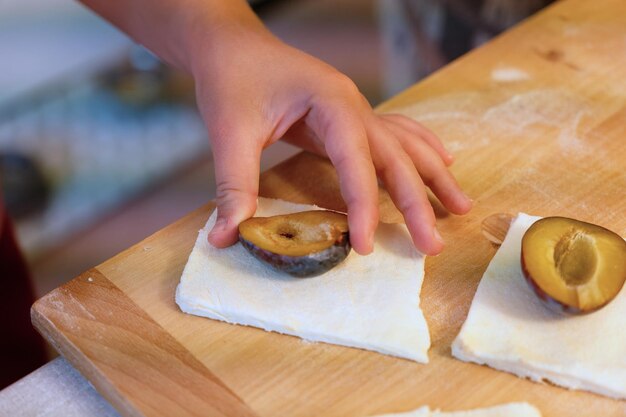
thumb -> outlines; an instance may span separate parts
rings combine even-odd
[[[255,140],[253,135],[241,134],[234,131],[212,137],[217,193],[216,197],[217,209],[217,220],[208,237],[209,242],[216,247],[228,247],[237,241],[239,224],[253,215],[256,210],[259,182],[260,160],[262,148],[261,143]]]

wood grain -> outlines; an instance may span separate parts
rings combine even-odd
[[[626,3],[621,0],[588,1],[564,0],[486,45],[464,57],[380,107],[380,111],[398,111],[418,118],[435,131],[457,156],[452,171],[476,203],[471,213],[463,218],[447,214],[434,200],[439,228],[448,244],[442,256],[427,259],[422,304],[431,334],[430,364],[426,365],[351,348],[303,343],[299,339],[182,314],[174,303],[175,289],[196,237],[213,207],[204,207],[97,267],[98,282],[106,280],[97,294],[88,295],[85,275],[46,296],[33,307],[36,326],[126,415],[156,415],[166,407],[172,416],[177,409],[217,416],[222,399],[242,416],[251,409],[258,416],[361,416],[412,409],[425,404],[450,410],[487,406],[510,401],[528,401],[540,408],[544,416],[626,416],[626,402],[526,381],[486,367],[460,362],[451,357],[450,346],[465,318],[482,273],[496,250],[481,234],[480,221],[491,214],[502,212],[568,216],[602,225],[626,236],[626,145],[626,53]],[[309,154],[300,154],[261,176],[261,195],[337,209],[344,209],[334,169],[327,161]],[[200,403],[198,391],[172,390],[161,379],[182,383],[175,362],[200,385],[204,377],[213,396]],[[385,221],[402,221],[384,189],[380,190],[381,215]],[[162,354],[151,366],[164,370],[144,378],[140,371],[130,375],[118,369],[145,369],[155,351]],[[518,69],[527,76],[503,82],[496,71],[509,68]],[[139,338],[133,333],[143,330],[143,324],[159,333]],[[72,299],[80,297],[80,305],[97,318],[91,320]],[[106,364],[124,358],[123,368]],[[149,384],[146,393],[132,385]],[[105,308],[98,308],[100,298],[108,300]],[[114,326],[107,326],[107,319],[120,321]],[[133,331],[119,332],[129,326]]]
[[[37,328],[53,342],[55,348],[73,363],[93,383],[103,396],[116,405],[124,415],[183,416],[247,416],[252,417],[256,415],[231,391],[169,334],[96,269],[92,269],[55,291],[40,299],[32,310],[32,319]],[[116,382],[114,386],[101,375],[106,375]],[[52,333],[62,333],[63,338],[52,337]]]

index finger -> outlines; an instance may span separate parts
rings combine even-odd
[[[307,123],[324,145],[327,154],[338,173],[341,193],[347,206],[351,243],[356,252],[364,255],[370,253],[373,249],[374,234],[378,221],[378,189],[376,175],[370,152],[364,123],[355,111],[346,106],[330,106],[326,104],[323,109],[313,107],[307,116]]]

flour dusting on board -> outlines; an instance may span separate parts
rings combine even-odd
[[[510,125],[518,124],[529,125],[536,123],[543,123],[551,125],[560,125],[568,120],[579,111],[581,104],[577,102],[575,98],[561,93],[548,90],[540,90],[514,95],[507,100],[496,106],[490,108],[485,114],[483,119],[494,123],[491,124],[505,123],[510,128]]]
[[[558,141],[562,151],[567,154],[576,153],[580,153],[585,150],[585,142],[578,136],[578,130],[582,118],[586,115],[586,111],[579,111],[571,123],[562,128],[558,137]]]
[[[500,67],[495,69],[491,73],[491,79],[496,82],[504,83],[508,83],[524,81],[528,80],[532,77],[525,71],[521,69],[513,67]]]
[[[512,96],[504,102],[487,110],[484,114],[482,120],[489,126],[501,131],[501,134],[506,134],[511,132],[519,134],[536,125],[548,126],[556,128],[567,129],[574,123],[578,124],[580,114],[586,110],[587,105],[574,96],[551,90],[538,90]]]
[[[561,150],[568,153],[585,151],[584,143],[578,134],[579,127],[583,118],[592,113],[589,105],[579,97],[561,90],[551,89],[540,89],[504,96],[505,92],[500,90],[486,93],[469,92],[446,95],[422,101],[400,109],[400,112],[424,124],[440,136],[449,150],[455,152],[487,146],[493,141],[542,139],[558,141]]]

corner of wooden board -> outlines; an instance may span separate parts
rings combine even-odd
[[[256,415],[245,402],[144,311],[129,297],[95,267],[44,296],[31,307],[32,322],[40,333],[76,368],[80,371],[111,404],[124,416],[199,416],[206,415],[242,417],[255,417]]]

